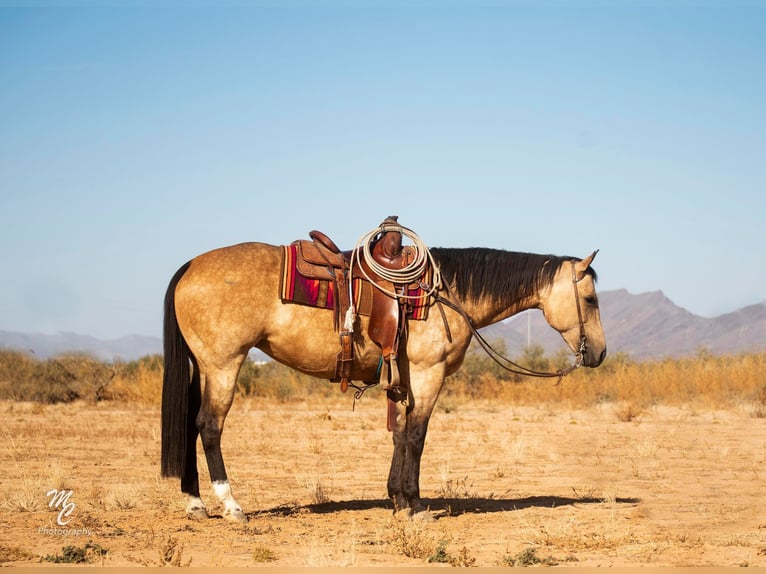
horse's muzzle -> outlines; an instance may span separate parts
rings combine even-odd
[[[607,350],[605,346],[598,355],[590,349],[587,349],[584,355],[583,360],[583,365],[590,368],[594,368],[599,366],[603,361],[607,354]]]

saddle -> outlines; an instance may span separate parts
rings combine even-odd
[[[377,288],[372,289],[372,303],[369,315],[368,336],[382,349],[381,379],[387,382],[385,389],[399,395],[403,393],[398,366],[399,345],[406,328],[406,311],[407,299],[392,296],[388,293],[405,294],[408,286],[404,284],[396,284],[376,273],[366,259],[363,247],[344,252],[324,233],[314,230],[309,233],[311,240],[298,240],[293,243],[296,247],[296,269],[307,278],[333,281],[336,298],[334,318],[334,327],[340,334],[340,350],[337,356],[335,372],[332,382],[340,382],[342,392],[347,392],[353,365],[353,311],[349,293],[349,285],[354,276],[375,283]],[[379,227],[394,225],[393,230],[381,231],[371,242],[369,252],[377,265],[390,270],[402,269],[412,262],[416,254],[413,246],[402,246],[402,234],[396,228],[398,216],[389,216]]]

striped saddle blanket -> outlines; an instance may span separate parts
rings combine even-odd
[[[283,302],[335,310],[336,304],[335,283],[329,269],[327,280],[308,277],[301,273],[298,267],[299,255],[297,242],[283,247],[282,268],[280,286],[280,297]],[[431,297],[426,294],[420,284],[430,284],[432,272],[429,268],[420,282],[410,284],[407,289],[408,298],[406,307],[408,319],[427,320]],[[372,309],[372,293],[375,287],[363,277],[354,274],[352,285],[353,302],[357,313],[369,317]]]

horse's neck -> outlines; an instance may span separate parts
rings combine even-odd
[[[540,301],[539,297],[536,296],[514,302],[510,307],[489,299],[478,301],[461,303],[464,309],[471,318],[477,328],[482,328],[503,320],[526,310],[540,307]]]

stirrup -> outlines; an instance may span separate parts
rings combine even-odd
[[[396,402],[401,402],[406,403],[407,397],[407,388],[402,384],[398,367],[397,355],[392,353],[387,361],[383,361],[381,372],[381,381],[388,381],[382,387],[387,393],[388,398]]]

